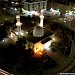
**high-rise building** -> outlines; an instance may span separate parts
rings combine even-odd
[[[45,9],[47,8],[47,0],[42,1],[38,0],[23,0],[22,3],[24,9],[30,11],[36,10]]]

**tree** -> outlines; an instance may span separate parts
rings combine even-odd
[[[0,40],[1,40],[7,36],[6,27],[4,25],[0,27]]]
[[[15,43],[19,46],[17,47],[24,48],[25,48],[26,41],[25,37],[21,37],[23,38],[18,38],[18,41]]]

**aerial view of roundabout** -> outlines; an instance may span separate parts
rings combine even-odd
[[[14,21],[12,23],[10,22],[6,19],[3,25],[1,23],[0,30],[0,68],[12,74],[6,74],[9,75],[63,75],[63,73],[72,73],[72,69],[73,71],[74,69],[75,64],[74,66],[75,61],[74,56],[75,53],[74,48],[75,50],[74,31],[71,29],[72,28],[65,25],[64,25],[66,22],[71,20],[69,15],[69,18],[63,18],[65,19],[60,18],[57,20],[58,17],[56,16],[60,16],[59,13],[51,8],[50,13],[46,11],[45,14],[46,15],[47,12],[53,16],[46,16],[45,17],[42,9],[40,12],[41,13],[35,13],[35,15],[31,16],[16,15]],[[54,20],[55,18],[56,20]],[[53,13],[54,12],[56,13]],[[70,13],[71,15],[71,12]],[[56,14],[57,13],[59,14]],[[72,19],[72,16],[71,17]],[[54,19],[53,18],[54,16]]]

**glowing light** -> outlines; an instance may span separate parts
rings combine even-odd
[[[70,10],[69,15],[72,15],[72,11],[71,12]]]
[[[3,39],[2,41],[4,42],[6,40]]]
[[[41,17],[39,18],[44,19],[44,16],[42,15],[39,16]]]
[[[21,17],[18,15],[17,14],[16,19]]]
[[[68,12],[66,9],[66,14]]]
[[[37,42],[39,43],[34,44],[34,53],[38,53],[41,54],[42,53],[44,48],[43,49],[43,44],[41,42]]]
[[[17,11],[17,8],[13,9],[16,11]]]
[[[38,54],[42,55],[42,51],[40,50],[37,52],[35,53]]]
[[[15,31],[16,35],[20,34],[17,32],[16,32]]]
[[[28,34],[27,30],[26,33],[27,34]]]
[[[17,32],[19,31],[15,32],[17,36],[18,34],[19,36],[19,34],[23,36],[24,34],[24,32],[20,31],[22,32]]]
[[[19,2],[14,3],[17,5],[18,3]]]
[[[36,12],[34,14],[37,16],[41,15],[40,14]]]
[[[60,13],[59,9],[53,10],[55,9],[51,8],[50,11],[52,15],[57,15],[55,14],[60,15]]]
[[[52,40],[48,41],[48,42],[44,44],[44,49],[49,50],[51,49],[50,46],[52,42]]]
[[[22,12],[24,16],[26,16],[30,15],[32,17],[33,15],[40,16],[38,15],[40,14],[35,11],[27,11],[23,8],[22,7]]]
[[[21,26],[23,24],[19,22],[18,23],[17,21],[16,26]]]
[[[66,21],[63,22],[66,23]]]
[[[1,41],[4,42],[8,40],[5,38]]]
[[[40,54],[42,54],[41,51]]]
[[[55,10],[52,8],[49,10],[52,12]]]
[[[53,36],[52,40],[55,41],[56,40]]]
[[[10,2],[13,3],[15,2]]]
[[[23,36],[25,34],[22,32],[19,33]]]

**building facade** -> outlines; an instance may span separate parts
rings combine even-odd
[[[24,9],[30,11],[43,9],[47,9],[47,0],[43,1],[36,1],[28,2],[24,0],[22,3]]]

